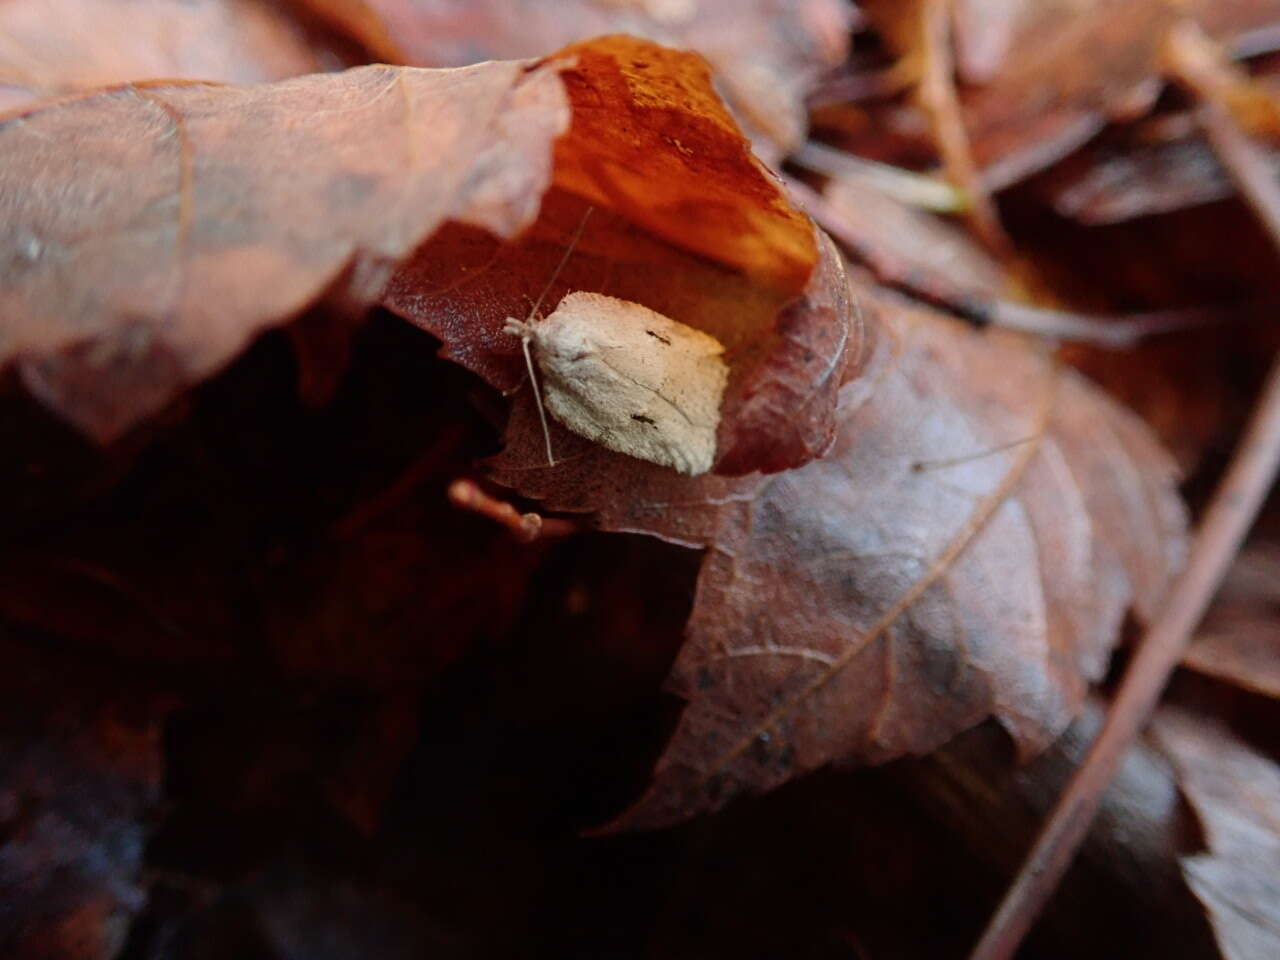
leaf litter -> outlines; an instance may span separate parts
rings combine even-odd
[[[705,550],[689,624],[669,685],[688,702],[648,795],[615,826],[668,825],[824,766],[875,763],[926,752],[991,717],[1011,733],[1023,758],[1047,746],[1072,720],[1090,683],[1101,679],[1127,610],[1150,620],[1183,553],[1185,520],[1172,463],[1137,420],[1031,342],[1002,332],[979,332],[875,285],[794,209],[774,175],[753,159],[695,59],[615,38],[581,45],[550,60],[438,73],[377,68],[259,88],[145,82],[42,104],[37,98],[95,80],[30,83],[0,127],[42,193],[17,206],[5,247],[22,272],[5,355],[35,394],[101,443],[123,436],[214,376],[270,328],[380,302],[440,338],[444,354],[513,398],[505,450],[493,463],[494,476],[547,509],[585,515],[587,523]],[[556,468],[549,469],[516,338],[501,330],[547,279],[586,207],[599,210],[553,292],[589,291],[644,304],[723,341],[731,370],[712,474],[687,479],[559,430]],[[416,713],[395,677],[413,658],[360,667],[361,606],[310,607],[308,596],[376,587],[374,567],[405,576],[390,529],[365,542],[361,508],[339,525],[360,543],[344,563],[289,561],[286,610],[270,627],[288,673],[359,677],[401,703],[378,722],[398,731],[384,755],[336,767],[360,783],[326,792],[363,831],[374,831]],[[874,242],[861,251],[879,274],[948,308],[997,297],[1004,271],[978,259],[956,274],[945,242],[917,275],[912,251]],[[963,79],[997,85],[1016,75],[1017,31],[979,35],[973,18],[1028,16],[1023,4],[957,3],[957,65]],[[313,3],[370,49],[395,52],[379,3]],[[43,200],[66,190],[101,220],[51,224]],[[529,526],[516,509],[474,489],[463,498],[522,532]],[[1061,149],[1061,127],[1011,152],[1018,165]],[[765,142],[796,145],[791,106],[766,123]],[[161,186],[124,202],[107,170]],[[387,494],[396,501],[437,467],[411,467]],[[76,158],[48,161],[41,139],[77,143]],[[413,152],[412,130],[444,154],[432,168]],[[661,20],[659,4],[600,4]],[[138,131],[127,144],[91,135],[107,126]],[[18,587],[4,603],[39,618]],[[970,128],[979,157],[991,147],[980,123]],[[815,76],[795,69],[789,100]],[[356,155],[369,142],[406,145]],[[381,113],[395,90],[401,114]],[[176,240],[186,260],[163,259]],[[168,229],[157,245],[134,240]]]

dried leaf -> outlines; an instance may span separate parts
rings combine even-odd
[[[574,450],[556,471],[540,469],[518,421],[532,415],[518,406],[508,435],[516,445],[498,460],[498,478],[554,508],[595,511],[599,524],[708,548],[686,642],[674,669],[671,686],[690,701],[648,796],[621,821],[626,827],[663,825],[719,806],[740,792],[766,790],[833,761],[864,763],[928,751],[992,714],[1010,731],[1026,757],[1044,746],[1071,720],[1089,680],[1100,676],[1127,607],[1148,618],[1181,560],[1185,522],[1170,463],[1135,419],[1016,338],[982,334],[867,289],[859,288],[862,309],[880,324],[874,352],[842,390],[837,444],[823,459],[775,477],[673,479],[653,470],[626,470],[593,450]]]
[[[1014,43],[1016,27],[1030,5],[1027,0],[953,0],[953,38],[957,71],[961,79],[970,84],[982,84],[993,78],[1003,65]]]
[[[1181,858],[1186,881],[1204,905],[1226,960],[1264,960],[1280,955],[1280,767],[1209,720],[1168,709],[1156,718],[1152,736],[1174,764],[1182,791],[1203,824],[1208,851]]]
[[[1191,115],[1186,112],[1162,112],[1142,122],[1108,132],[1056,166],[1037,182],[1036,189],[1044,193],[1058,212],[1087,224],[1112,223],[1152,214],[1165,213],[1231,196],[1235,188]],[[1278,117],[1280,84],[1275,65],[1264,61],[1255,76],[1225,65],[1211,66],[1206,81],[1220,88],[1218,95],[1244,129],[1255,135],[1271,163],[1280,166],[1275,150],[1268,146],[1280,130]],[[1183,55],[1194,57],[1195,50]]]
[[[1225,680],[1243,689],[1280,699],[1280,631],[1277,627],[1277,617],[1280,613],[1280,553],[1274,545],[1258,545],[1248,549],[1236,560],[1207,617],[1183,660],[1183,666],[1203,674]]]
[[[1148,111],[1161,90],[1159,59],[1164,31],[1182,16],[1195,17],[1212,36],[1229,43],[1280,21],[1280,4],[1273,2],[1202,0],[1180,4],[1169,0],[1086,0],[1076,3],[1001,3],[996,24],[985,19],[985,3],[964,3],[958,9],[957,33],[963,62],[978,62],[978,74],[987,81],[966,91],[962,108],[975,158],[984,171],[984,181],[991,190],[1006,187],[1056,162],[1097,133],[1108,121],[1132,119]],[[917,5],[871,1],[867,11],[904,52],[914,51],[920,31],[912,29]],[[992,45],[1005,53],[972,55],[975,39],[993,32],[999,35]]]
[[[837,0],[628,0],[563,0],[554,4],[529,0],[304,0],[385,59],[421,66],[459,66],[485,59],[512,59],[542,55],[588,37],[617,33],[645,37],[665,45],[696,50],[708,59],[728,100],[765,158],[774,161],[802,142],[806,126],[804,98],[824,72],[839,65],[846,56],[851,15],[848,5]]]
[[[106,442],[225,364],[261,330],[286,321],[324,295],[356,304],[377,296],[392,265],[448,219],[511,236],[534,219],[551,172],[551,142],[569,121],[556,63],[531,71],[522,63],[491,63],[456,71],[427,71],[376,66],[246,88],[193,84],[128,86],[25,110],[0,119],[0,223],[0,255],[7,281],[0,298],[0,364],[17,362],[30,389],[96,439]]]
[[[554,184],[537,225],[515,243],[503,243],[476,230],[444,230],[392,279],[385,304],[441,338],[447,355],[507,393],[527,378],[519,338],[506,330],[507,317],[524,317],[563,259],[566,266],[543,303],[552,309],[568,291],[585,290],[633,301],[716,337],[725,347],[731,376],[721,411],[716,471],[729,474],[786,469],[821,455],[833,439],[835,397],[846,350],[858,348],[838,254],[791,205],[777,179],[750,153],[749,146],[713,91],[702,59],[618,36],[568,50],[577,63],[563,73],[573,112],[573,126],[557,144]],[[576,234],[580,238],[564,260],[567,246]],[[585,201],[595,211],[584,222]]]
[[[1193,16],[1216,38],[1227,41],[1280,20],[1280,6],[1272,2],[1225,2],[1202,0],[1190,5],[1151,0],[1136,3],[1095,0],[1083,5],[1028,4],[1029,16],[1020,23],[1011,48],[1015,52],[990,85],[977,89],[964,105],[977,160],[986,168],[987,181],[993,186],[1009,185],[1058,159],[1096,133],[1109,120],[1129,119],[1148,111],[1159,92],[1159,59],[1164,31],[1181,16]]]
[[[342,66],[342,58],[313,31],[306,30],[269,0],[6,0],[0,9],[0,111],[34,100],[113,84],[161,78],[185,78],[243,84],[261,83]]]
[[[1234,188],[1206,143],[1198,137],[1186,137],[1154,142],[1116,137],[1087,146],[1049,171],[1040,187],[1048,196],[1056,212],[1086,225],[1102,225],[1170,212],[1230,197]]]
[[[821,196],[841,228],[835,235],[874,271],[883,284],[906,287],[916,294],[959,307],[989,303],[1001,295],[1008,284],[1001,266],[956,225],[846,177],[830,178]]]
[[[585,200],[603,210],[578,266],[604,266],[610,293],[636,300],[716,335],[732,353],[733,376],[724,407],[719,448],[721,470],[781,469],[813,458],[831,442],[836,381],[846,343],[847,303],[805,300],[810,280],[821,286],[836,260],[750,149],[713,91],[702,60],[626,37],[584,44],[532,72],[522,63],[491,63],[450,72],[373,67],[257,88],[162,84],[125,87],[16,113],[0,123],[0,140],[14,159],[0,174],[7,220],[3,248],[13,281],[0,297],[0,361],[17,362],[30,390],[100,441],[107,441],[226,363],[260,330],[285,322],[321,297],[348,310],[374,297],[395,264],[447,220],[451,224],[394,283],[388,303],[442,336],[453,356],[506,390],[520,382],[515,338],[499,332],[507,315],[520,315],[563,251],[564,233],[549,245],[534,230],[516,246],[501,242],[533,222],[551,177],[558,188],[539,227],[546,233],[559,211]],[[504,304],[469,257],[505,256],[520,264],[503,277],[512,302]],[[446,276],[444,298],[430,296],[439,274]],[[383,141],[399,148],[371,150],[365,144]]]

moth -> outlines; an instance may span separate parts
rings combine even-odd
[[[543,426],[549,464],[555,465],[544,410],[568,429],[610,449],[692,475],[708,472],[714,463],[721,402],[729,375],[722,344],[714,337],[642,305],[598,293],[579,291],[566,294],[552,313],[540,320],[534,320],[541,298],[524,321],[508,317],[505,331],[520,336]],[[556,273],[557,277],[582,230],[582,223]],[[543,383],[539,390],[534,361]]]

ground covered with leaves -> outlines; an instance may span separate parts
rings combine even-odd
[[[961,957],[1117,956],[1258,959],[1280,957],[1280,510],[1261,499],[1275,471],[1280,401],[1269,380],[1280,251],[1280,3],[969,0],[0,0],[0,650],[0,955],[17,960],[393,960],[425,957],[810,958]],[[726,367],[710,469],[689,477],[542,418],[548,358],[526,355],[507,318],[537,323],[573,290],[633,301],[716,340]],[[1018,885],[986,926],[1045,822],[1093,827],[1042,871],[1045,907]],[[1086,755],[1101,730],[1120,746],[1114,771]],[[1153,714],[1134,676],[1168,690]]]

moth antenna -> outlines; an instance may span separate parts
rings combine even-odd
[[[537,378],[534,369],[530,347],[530,342],[532,338],[531,332],[527,331],[521,335],[522,348],[529,376],[535,396],[535,401],[538,409],[546,446],[548,465],[554,468],[555,464],[553,455],[550,434],[544,405],[541,396]]]
[[[1001,453],[1030,442],[1038,440],[1042,434],[1038,433],[974,453],[946,459],[914,461],[911,465],[911,470],[916,473],[936,469],[961,465]]]
[[[534,319],[561,274],[582,236],[582,230],[595,207],[588,206],[577,226],[561,258],[543,290],[529,308],[529,318],[523,323],[517,320],[507,320],[507,332],[520,334],[520,347],[525,353],[525,365],[529,371],[529,381],[534,387],[534,401],[538,406],[538,418],[543,424],[543,438],[547,444],[547,466],[556,466],[556,457],[552,452],[552,430],[547,424],[547,408],[543,402],[543,393],[538,386],[538,375],[534,370],[534,356],[529,348],[529,342],[534,336]]]
[[[584,230],[587,221],[594,209],[594,206],[588,206],[581,219],[553,274],[530,311],[529,320],[532,321],[542,303],[558,279],[579,241]]]

